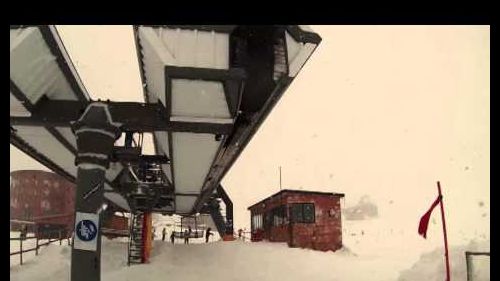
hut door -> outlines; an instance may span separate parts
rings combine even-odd
[[[264,227],[265,235],[266,239],[270,240],[271,236],[271,231],[273,220],[272,213],[273,212],[269,211],[265,213],[264,220]]]
[[[288,226],[289,236],[288,244],[293,247],[294,243],[293,228],[294,225],[293,220],[294,222],[292,215],[292,210],[290,206],[288,209],[288,214],[289,222]]]

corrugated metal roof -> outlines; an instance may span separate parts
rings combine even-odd
[[[289,43],[289,57],[282,61],[280,76],[290,76],[275,81],[274,89],[254,87],[256,91],[264,89],[268,96],[254,98],[254,93],[245,99],[250,101],[252,110],[260,106],[260,111],[256,112],[247,125],[234,122],[241,102],[242,85],[226,84],[222,81],[196,77],[202,71],[218,70],[217,75],[243,75],[230,66],[230,38],[238,27],[204,26],[142,26],[134,28],[142,79],[146,100],[150,102],[160,101],[167,108],[169,121],[183,122],[193,124],[227,124],[233,128],[232,133],[237,135],[237,139],[229,135],[185,132],[153,132],[156,153],[165,155],[171,160],[170,164],[162,164],[162,170],[175,187],[175,192],[194,195],[201,194],[201,189],[209,189],[202,197],[211,195],[209,188],[215,188],[293,78],[308,58],[320,40],[319,36],[301,27],[270,27],[262,32],[266,35],[275,29],[290,33],[280,41]],[[50,100],[77,100],[88,103],[90,98],[54,26],[11,26],[10,39],[11,116],[28,116],[34,105],[44,97]],[[76,177],[75,154],[76,140],[71,129],[63,127],[53,127],[49,125],[36,127],[16,124],[11,131],[11,142],[22,150],[48,167],[72,180]],[[179,196],[175,200],[178,212],[189,213],[199,204],[202,196]],[[113,189],[108,185],[119,174],[123,167],[119,164],[112,164],[106,174],[107,190]],[[107,193],[108,198],[123,207],[128,202],[118,193]],[[183,67],[190,67],[182,71],[181,77],[168,76]],[[182,77],[191,71],[198,74],[188,78]],[[268,68],[268,62],[256,61]],[[238,96],[231,96],[227,92],[235,92]],[[260,85],[260,80],[251,83]]]
[[[258,202],[253,204],[247,208],[249,210],[254,207],[267,201],[280,195],[285,193],[296,194],[315,195],[326,196],[341,197],[345,197],[345,194],[341,193],[327,192],[314,191],[302,190],[284,189],[280,191],[266,198],[265,198]]]

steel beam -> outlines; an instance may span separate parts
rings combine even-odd
[[[23,93],[12,79],[10,79],[10,90],[11,92],[18,101],[21,102],[26,109],[31,112],[33,109],[33,105],[31,102],[24,93]]]
[[[145,162],[149,163],[168,164],[170,163],[170,159],[164,155],[146,155],[138,154],[141,152],[137,150],[137,154],[130,152],[130,148],[128,149],[124,147],[120,146],[115,146],[112,154],[110,160],[112,162],[119,162],[136,163]]]
[[[212,164],[206,180],[202,189],[202,193],[195,203],[194,207],[190,213],[196,213],[200,211],[227,172],[242,152],[252,137],[257,131],[292,81],[294,78],[286,77],[282,77],[278,82],[276,87],[260,111],[248,119],[241,115],[240,118],[236,123],[234,133],[226,141],[226,148],[221,152],[222,156],[218,157],[218,161]]]
[[[105,102],[114,121],[121,124],[122,131],[141,132],[168,131],[219,134],[227,135],[231,133],[233,128],[233,124],[225,124],[202,122],[191,122],[169,121],[164,106],[158,103],[154,104],[131,102]],[[52,100],[44,99],[33,106],[32,117],[10,117],[10,122],[11,126],[47,126],[70,127],[71,122],[77,121],[89,103],[84,102],[63,100]]]

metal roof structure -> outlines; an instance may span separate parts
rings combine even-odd
[[[320,42],[321,38],[306,26],[268,26],[150,25],[133,27],[143,87],[144,103],[106,101],[108,118],[119,124],[122,133],[134,136],[135,145],[115,146],[110,156],[109,166],[105,172],[104,197],[124,211],[147,207],[153,212],[187,215],[201,212],[211,199],[224,176]],[[72,124],[84,115],[90,104],[94,103],[78,75],[55,26],[10,26],[10,143],[50,169],[76,183],[78,167],[75,158],[97,156],[79,152]],[[140,135],[146,132],[152,133],[156,155],[141,155]],[[148,172],[156,171],[157,179],[147,182],[139,175],[143,164],[148,165]]]
[[[251,205],[246,209],[249,210],[256,206],[279,196],[285,193],[290,194],[310,195],[325,196],[339,197],[341,198],[346,197],[344,193],[329,192],[311,191],[307,190],[287,189],[283,189]]]

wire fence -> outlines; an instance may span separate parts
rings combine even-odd
[[[235,232],[235,236],[234,234],[235,239],[238,239],[244,241],[251,241],[251,232],[249,231],[242,231],[241,236],[240,236],[238,232]]]
[[[34,235],[36,236],[26,236],[22,233],[20,233],[19,237],[11,237],[9,241],[19,241],[19,250],[14,252],[10,252],[10,256],[19,255],[20,266],[23,264],[23,254],[28,252],[35,251],[35,255],[37,256],[41,247],[43,246],[47,246],[52,243],[59,241],[59,245],[62,245],[63,240],[67,239],[67,244],[71,246],[71,241],[69,237],[64,237],[68,235],[62,235],[66,234],[64,229],[57,229],[59,230],[54,230],[39,232]],[[23,242],[28,240],[36,240],[35,246],[33,248],[23,249]],[[38,237],[50,237],[47,239],[41,239]],[[48,240],[49,241],[40,242],[44,240]],[[55,236],[55,238],[51,237]]]

